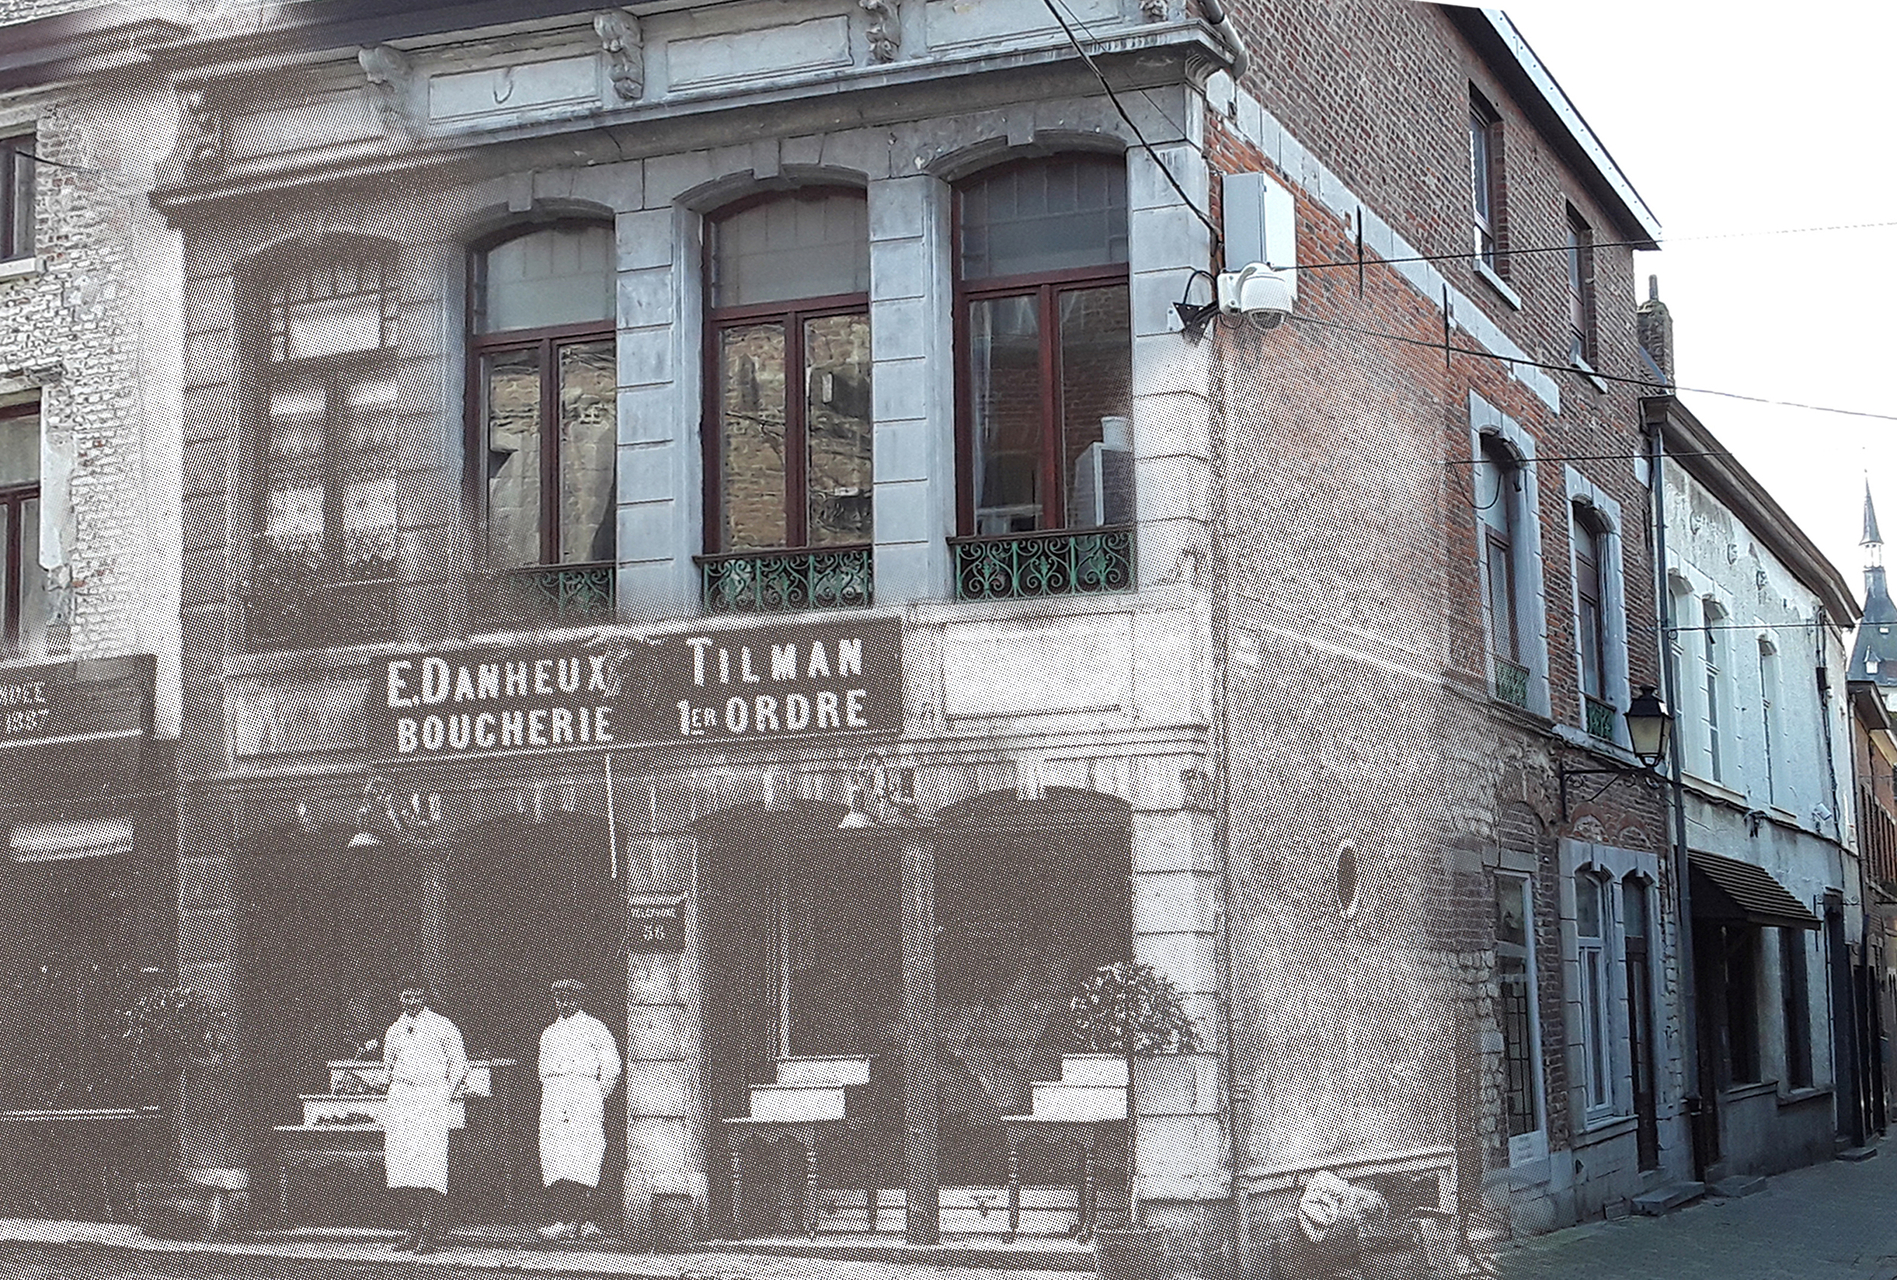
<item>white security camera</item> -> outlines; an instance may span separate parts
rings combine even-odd
[[[1274,328],[1293,310],[1296,300],[1296,280],[1294,272],[1274,269],[1263,263],[1254,262],[1233,273],[1222,273],[1217,278],[1217,300],[1220,312],[1227,316],[1244,318],[1255,328],[1262,330]]]

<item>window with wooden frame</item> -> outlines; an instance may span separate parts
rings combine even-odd
[[[1494,881],[1496,998],[1495,1011],[1501,1038],[1504,1131],[1496,1136],[1507,1142],[1509,1164],[1515,1164],[1547,1155],[1541,1074],[1534,910],[1531,881],[1523,876],[1497,873]]]
[[[468,483],[485,532],[488,570],[612,565],[616,558],[616,480],[617,412],[615,235],[610,222],[577,221],[516,227],[475,247],[470,263]]]
[[[34,251],[34,135],[28,134],[0,139],[0,261],[29,257]]]
[[[1496,696],[1517,705],[1527,705],[1528,670],[1521,619],[1519,555],[1522,464],[1499,438],[1485,433],[1481,440],[1481,456],[1475,468],[1475,496],[1482,561],[1483,611],[1495,673]]]
[[[1572,508],[1572,529],[1576,582],[1576,623],[1583,695],[1596,700],[1604,700],[1607,695],[1607,642],[1603,572],[1606,531],[1588,503],[1575,503]]]
[[[1713,600],[1703,600],[1702,655],[1704,682],[1703,722],[1705,729],[1707,776],[1714,781],[1724,781],[1723,721],[1730,718],[1725,710],[1727,679],[1722,666],[1722,632],[1727,614]]]
[[[713,555],[762,551],[866,547],[873,540],[873,459],[867,201],[861,190],[814,188],[744,201],[708,219],[706,242],[707,322],[705,403],[706,550]]]
[[[1596,356],[1594,239],[1592,228],[1571,206],[1567,211],[1567,250],[1569,357],[1571,365],[1591,371],[1595,368]]]
[[[261,325],[257,355],[260,420],[254,456],[257,478],[253,567],[258,579],[282,585],[386,580],[394,575],[396,511],[395,411],[397,398],[395,339],[398,299],[392,247],[380,242],[351,239],[331,242],[285,257],[261,274],[257,295]]]
[[[45,575],[40,566],[41,459],[41,422],[38,400],[0,407],[0,548],[5,558],[0,573],[0,653],[9,656],[43,656],[50,610]]]
[[[1814,1081],[1809,999],[1806,930],[1795,928],[1779,928],[1778,933],[1780,960],[1780,982],[1785,1054],[1784,1084],[1789,1090],[1810,1089]]]
[[[1477,263],[1503,277],[1507,275],[1507,262],[1502,250],[1504,235],[1503,141],[1500,115],[1479,92],[1471,86],[1468,119],[1474,251]]]
[[[1583,868],[1573,877],[1576,909],[1575,926],[1580,1013],[1579,1026],[1582,1051],[1584,1106],[1589,1113],[1611,1111],[1614,1105],[1611,999],[1616,984],[1611,978],[1610,897],[1606,891],[1607,881],[1590,868]]]
[[[1127,199],[1125,165],[1119,157],[1069,155],[1018,162],[982,172],[958,185],[955,194],[956,284],[956,344],[959,360],[958,454],[961,468],[958,521],[962,534],[993,535],[1128,525],[1134,520],[1133,457],[1130,435],[1131,323],[1127,263]]]

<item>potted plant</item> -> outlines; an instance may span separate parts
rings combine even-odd
[[[1200,1052],[1201,1044],[1195,1022],[1186,1012],[1182,995],[1170,980],[1149,965],[1123,962],[1098,967],[1084,979],[1071,1001],[1076,1035],[1084,1054],[1100,1067],[1116,1062],[1127,1093],[1128,1141],[1127,1179],[1129,1208],[1125,1224],[1097,1225],[1094,1235],[1097,1274],[1101,1280],[1152,1280],[1159,1275],[1164,1255],[1164,1231],[1143,1224],[1137,1183],[1138,1153],[1135,1058]]]
[[[208,997],[188,986],[161,986],[139,997],[122,1015],[121,1037],[127,1044],[136,1076],[160,1098],[160,1125],[166,1141],[166,1165],[172,1176],[165,1182],[140,1182],[136,1189],[137,1219],[142,1230],[155,1237],[199,1240],[227,1227],[229,1194],[220,1189],[190,1183],[179,1177],[181,1112],[192,1068],[210,1062],[222,1046],[226,1016]]]

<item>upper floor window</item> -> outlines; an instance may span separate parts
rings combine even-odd
[[[1724,781],[1726,752],[1724,740],[1730,713],[1725,709],[1727,677],[1722,667],[1725,646],[1722,630],[1726,614],[1713,600],[1704,600],[1703,605],[1703,620],[1701,648],[1704,692],[1703,711],[1704,737],[1707,754],[1708,777],[1715,781]]]
[[[869,265],[866,197],[859,190],[816,189],[745,203],[713,217],[707,229],[708,328],[706,397],[707,551],[720,552],[860,546],[872,542],[873,423],[868,295]]]
[[[1520,706],[1527,704],[1529,672],[1522,615],[1523,589],[1520,568],[1523,469],[1519,461],[1497,437],[1486,434],[1481,437],[1481,455],[1475,469],[1483,591],[1484,619],[1495,669],[1496,696]]]
[[[1127,266],[1127,195],[1124,163],[1118,158],[1076,155],[1011,164],[981,173],[956,188],[956,323],[960,373],[959,452],[961,463],[959,522],[963,533],[989,535],[1126,525],[1134,519],[1131,430],[1131,321]]]
[[[393,576],[395,562],[396,472],[394,426],[397,386],[394,356],[397,297],[392,253],[380,243],[349,240],[279,260],[260,282],[260,435],[255,453],[258,480],[253,568],[261,584],[382,580]]]
[[[615,240],[609,223],[571,223],[520,230],[475,252],[471,265],[470,450],[486,532],[490,569],[611,563],[615,558],[616,524],[617,372],[615,358]]]
[[[33,135],[0,138],[0,261],[30,256],[34,250],[34,184]]]
[[[1589,698],[1601,700],[1607,697],[1607,646],[1603,565],[1605,535],[1591,509],[1584,504],[1576,503],[1573,509],[1573,528],[1577,607],[1577,623],[1583,694]]]
[[[1592,371],[1596,361],[1594,236],[1591,227],[1571,207],[1567,213],[1566,250],[1569,324],[1569,358],[1572,365]]]
[[[1758,647],[1759,653],[1761,727],[1761,753],[1764,769],[1765,798],[1768,804],[1779,803],[1774,739],[1779,731],[1780,682],[1779,657],[1776,647],[1768,637],[1760,637]]]
[[[0,550],[5,556],[0,572],[0,655],[43,656],[49,612],[45,576],[40,566],[41,419],[37,400],[0,408]]]
[[[1503,150],[1500,114],[1472,87],[1470,94],[1469,131],[1475,261],[1500,275],[1506,275],[1506,261],[1501,252],[1504,223],[1502,169]]]

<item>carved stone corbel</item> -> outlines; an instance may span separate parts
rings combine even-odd
[[[221,166],[224,158],[224,143],[220,112],[206,85],[187,87],[181,94],[182,123],[181,152],[187,166],[198,170],[215,169]]]
[[[871,52],[875,61],[885,63],[895,60],[899,53],[901,40],[900,19],[895,0],[859,0],[860,5],[871,17],[867,34]]]
[[[1140,0],[1140,8],[1142,16],[1148,23],[1165,21],[1169,16],[1169,10],[1170,6],[1168,0]]]
[[[630,102],[639,100],[643,95],[645,79],[642,30],[638,18],[620,9],[609,9],[594,16],[593,25],[609,64],[609,73],[617,96],[620,100]]]
[[[411,126],[406,104],[408,86],[413,74],[412,65],[407,55],[386,44],[360,49],[357,56],[385,127],[407,133]]]

